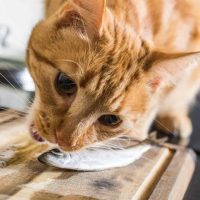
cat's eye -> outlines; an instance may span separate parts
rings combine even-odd
[[[101,116],[98,120],[102,125],[111,127],[115,127],[121,124],[122,121],[119,116],[113,115],[105,115]]]
[[[70,96],[76,93],[77,89],[77,86],[75,82],[69,77],[63,73],[59,73],[56,79],[56,81],[55,85],[57,90],[60,95],[66,95]]]

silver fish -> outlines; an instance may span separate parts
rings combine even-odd
[[[146,144],[140,144],[142,145],[133,146],[128,148],[114,149],[116,148],[110,149],[101,148],[91,149],[86,149],[76,152],[62,152],[57,149],[54,149],[44,153],[38,157],[39,161],[50,166],[56,167],[58,168],[74,170],[81,171],[97,171],[109,169],[114,168],[122,167],[126,166],[139,159],[146,151],[150,149],[150,145]]]

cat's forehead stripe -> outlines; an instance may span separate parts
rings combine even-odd
[[[37,59],[38,60],[51,66],[55,68],[56,67],[55,64],[43,55],[42,56],[39,52],[38,54],[38,51],[33,48],[34,47],[30,45],[30,51],[31,49],[34,55]]]
[[[110,66],[114,64],[113,62],[117,60],[118,56],[118,54],[116,54],[118,51],[118,47],[120,38],[121,38],[120,45],[121,47],[125,45],[124,43],[125,41],[126,36],[125,34],[121,35],[120,36],[119,32],[116,19],[113,22],[113,27],[114,27],[112,35],[113,35],[113,42],[112,40],[113,45],[109,48],[111,48],[107,54],[108,55],[109,55],[106,60],[104,64],[99,69],[96,73],[91,71],[88,71],[86,75],[83,78],[81,82],[81,86],[85,87],[90,81],[94,80],[95,77],[99,78],[99,80],[97,84],[97,86],[95,90],[98,90],[98,86],[100,86],[100,82],[102,78],[101,76],[105,74],[104,73],[108,72]],[[106,39],[108,33],[105,32],[105,30],[103,30],[104,31],[103,35],[105,36]],[[111,31],[110,29],[109,33],[109,35]],[[100,77],[99,75],[100,73]]]
[[[150,52],[148,46],[145,42],[141,41],[141,46],[139,50],[137,55],[132,56],[129,49],[125,49],[121,51],[117,50],[116,45],[108,52],[109,57],[106,59],[104,64],[99,68],[98,73],[93,73],[89,71],[86,75],[84,80],[85,86],[95,80],[96,84],[95,88],[93,84],[94,95],[99,102],[104,102],[108,107],[112,107],[112,105],[119,104],[119,106],[115,109],[118,113],[122,108],[124,98],[129,90],[134,83],[139,80],[140,75],[143,68],[143,64],[145,60],[148,56]],[[121,44],[121,49],[123,49],[124,45],[127,46],[124,42],[122,46]],[[138,59],[134,59],[135,56]]]
[[[103,66],[102,67],[101,69],[98,77],[99,79],[96,86],[95,91],[100,95],[99,99],[104,99],[106,95],[106,97],[110,100],[107,102],[108,106],[112,106],[114,103],[115,105],[118,100],[119,106],[114,111],[119,112],[123,107],[123,101],[132,85],[137,81],[138,81],[142,71],[143,71],[143,65],[145,65],[145,61],[148,56],[149,56],[150,52],[150,51],[147,44],[146,43],[142,41],[141,44],[140,50],[137,55],[134,56],[138,58],[139,59],[135,60],[134,60],[131,55],[128,57],[125,56],[121,61],[120,59],[121,53],[119,50],[118,53],[113,54],[109,54],[111,55],[107,60],[107,64]],[[119,87],[123,82],[123,85],[121,89]],[[113,47],[112,52],[116,51]],[[120,60],[119,63],[115,61]],[[127,52],[123,53],[127,54],[128,50]],[[119,72],[118,70],[120,70],[120,74]]]

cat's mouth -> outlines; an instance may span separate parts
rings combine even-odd
[[[30,133],[32,137],[32,138],[39,142],[44,142],[44,139],[38,134],[37,129],[36,129],[34,124],[31,124],[30,129]]]

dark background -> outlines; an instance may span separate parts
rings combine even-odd
[[[196,169],[191,182],[189,186],[188,190],[185,196],[184,200],[200,200],[200,94],[197,98],[197,100],[196,104],[192,110],[191,115],[192,120],[193,122],[194,130],[192,136],[191,141],[189,146],[193,149],[194,149],[198,157],[197,158],[197,162]]]

